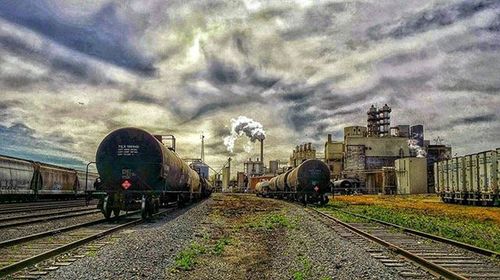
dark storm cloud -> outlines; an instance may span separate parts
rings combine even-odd
[[[478,43],[473,43],[456,47],[451,50],[451,52],[465,53],[476,52],[496,52],[500,51],[500,42],[482,42]]]
[[[254,103],[266,103],[266,100],[262,97],[262,93],[278,84],[280,78],[273,75],[267,75],[257,70],[254,66],[246,64],[242,67],[213,57],[209,59],[207,68],[184,76],[183,81],[186,85],[185,94],[190,97],[198,101],[199,105],[194,109],[186,111],[184,107],[173,102],[172,109],[176,114],[187,122],[199,119],[211,113],[218,113],[222,111],[238,105]],[[219,95],[210,98],[210,93],[193,85],[198,81],[207,81],[216,89]]]
[[[496,18],[486,29],[487,30],[493,32],[500,32],[500,13]]]
[[[22,25],[46,36],[56,42],[82,53],[131,70],[144,75],[151,75],[156,71],[151,60],[145,57],[130,44],[128,36],[130,36],[132,27],[128,23],[123,21],[117,14],[118,6],[114,3],[110,3],[106,5],[82,23],[79,24],[68,19],[63,19],[58,11],[48,1],[42,0],[21,1],[13,0],[0,1],[0,17],[17,24]]]
[[[134,89],[127,91],[127,92],[123,97],[122,99],[124,102],[129,101],[133,101],[146,104],[157,104],[159,101],[155,98],[151,96],[152,95],[140,91],[136,89]]]
[[[50,136],[51,140],[47,140],[41,139],[35,136],[35,130],[22,123],[16,123],[8,127],[0,124],[0,141],[3,145],[0,145],[0,154],[3,154],[36,161],[61,165],[71,167],[80,167],[84,165],[82,161],[74,158],[72,149],[65,148],[64,144],[73,143],[73,140],[67,137],[55,134]],[[23,147],[23,149],[19,149],[19,147]]]
[[[486,84],[470,80],[459,80],[445,85],[439,85],[439,90],[446,91],[458,91],[479,92],[483,92],[489,94],[493,97],[498,97],[500,90],[500,85],[494,85]]]
[[[40,82],[40,79],[36,78],[32,78],[27,76],[16,76],[12,75],[8,76],[6,75],[0,77],[0,84],[4,89],[8,88],[9,89],[22,89],[27,87],[31,87],[33,83],[34,84]]]
[[[51,68],[55,70],[56,71],[60,71],[65,72],[81,79],[87,80],[89,77],[89,67],[86,65],[82,63],[78,63],[77,61],[72,61],[65,59],[56,58],[52,60],[51,61]]]
[[[466,125],[481,123],[487,123],[497,121],[499,120],[497,115],[493,114],[485,114],[483,115],[474,116],[470,117],[466,117],[459,119],[451,121],[452,126],[465,124]]]
[[[0,52],[6,67],[1,67],[0,82],[10,99],[17,99],[20,92],[31,101],[2,108],[0,100],[0,117],[10,122],[24,121],[38,131],[53,131],[54,112],[65,120],[61,134],[44,135],[46,142],[68,149],[75,146],[91,160],[94,155],[93,146],[104,135],[114,128],[135,125],[153,132],[169,131],[188,141],[181,148],[198,156],[198,143],[193,135],[195,131],[207,131],[206,151],[223,159],[227,154],[221,139],[228,134],[229,120],[241,114],[264,121],[270,142],[277,159],[288,154],[288,150],[304,138],[320,147],[328,132],[340,139],[345,125],[366,124],[366,110],[370,104],[388,103],[396,113],[395,123],[423,122],[430,136],[435,132],[448,139],[456,139],[456,148],[469,149],[459,131],[467,125],[473,142],[479,139],[491,139],[485,127],[498,128],[495,111],[498,103],[498,39],[494,36],[500,25],[500,16],[494,14],[500,7],[496,2],[455,0],[423,3],[419,0],[330,3],[308,3],[301,1],[259,1],[251,3],[239,1],[126,1],[104,0],[105,5],[86,6],[81,12],[61,0],[0,2]],[[46,85],[37,97],[34,84],[41,81]],[[71,105],[81,100],[86,102],[76,113]],[[236,148],[242,159],[244,141],[240,141]],[[113,65],[147,76],[130,75]],[[494,140],[477,144],[474,148],[491,146]],[[53,100],[61,100],[70,109],[64,109]],[[72,129],[73,118],[83,126]],[[468,110],[478,106],[478,117]],[[105,78],[117,83],[110,86],[103,82]],[[155,66],[162,70],[152,75]],[[35,114],[41,107],[49,110]],[[281,144],[272,143],[279,136]],[[21,110],[8,110],[17,106]]]
[[[31,87],[35,84],[44,82],[49,83],[55,79],[54,74],[59,73],[63,73],[73,78],[64,80],[67,81],[92,84],[113,84],[114,82],[107,79],[96,69],[83,62],[77,58],[67,57],[50,54],[46,50],[37,48],[28,42],[21,39],[10,36],[0,36],[0,47],[5,50],[20,57],[25,58],[32,63],[38,63],[47,69],[52,73],[35,75],[27,70],[18,74],[5,74],[0,77],[0,81],[4,88],[17,89],[21,89]]]
[[[239,72],[236,68],[229,64],[217,60],[213,60],[209,63],[208,70],[209,76],[209,80],[217,84],[233,84],[238,81],[240,76]]]
[[[469,0],[445,6],[430,8],[420,12],[404,18],[396,23],[390,24],[386,23],[374,26],[368,29],[368,34],[370,38],[376,40],[390,37],[398,39],[445,26],[451,25],[459,21],[469,18],[482,11],[495,7],[500,7],[499,1],[494,0]]]
[[[246,101],[235,102],[237,101],[233,99],[232,101],[223,101],[215,103],[204,104],[199,107],[190,118],[189,121],[197,120],[198,119],[212,112],[217,112],[217,111],[222,109],[223,108],[227,108],[233,105],[240,104],[244,103]]]
[[[7,36],[3,35],[5,36],[0,36],[0,44],[2,48],[3,49],[8,50],[8,51],[21,56],[31,56],[35,54],[41,54],[36,50],[35,50],[25,42],[13,37]]]
[[[9,100],[5,101],[1,101],[0,104],[0,111],[9,110],[7,109],[13,108],[17,106],[19,106],[23,104],[21,101],[15,100]]]
[[[305,11],[300,23],[293,27],[281,33],[282,38],[286,40],[295,40],[317,35],[325,35],[334,32],[336,27],[335,22],[337,15],[346,11],[346,6],[351,4],[345,3],[327,3],[325,4],[313,5]]]

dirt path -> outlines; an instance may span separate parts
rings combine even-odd
[[[171,271],[173,278],[180,279],[213,279],[214,275],[224,275],[229,278],[236,279],[259,279],[263,276],[269,274],[270,264],[275,255],[274,245],[286,242],[283,234],[286,221],[279,221],[282,205],[273,200],[264,200],[248,195],[228,195],[224,196],[215,196],[207,222],[203,224],[196,234],[199,238],[190,245],[185,251],[192,249],[196,251],[193,257],[193,264],[189,267],[179,267]],[[278,219],[274,222],[268,220],[273,218]]]
[[[302,208],[282,201],[259,198],[253,195],[229,195],[215,194],[209,206],[207,219],[194,230],[194,240],[177,254],[173,266],[167,268],[166,279],[173,279],[352,279],[396,279],[395,273],[376,263],[363,251],[333,235],[331,230],[306,213]]]

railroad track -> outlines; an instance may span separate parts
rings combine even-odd
[[[82,216],[89,215],[101,212],[100,210],[96,209],[81,209],[65,211],[56,212],[39,214],[18,216],[12,217],[0,218],[0,229],[10,228],[25,225],[50,221]]]
[[[324,212],[314,208],[307,207],[318,215],[334,222],[333,228],[341,235],[353,241],[363,243],[363,239],[375,242],[384,247],[427,270],[432,274],[438,277],[444,277],[448,279],[500,279],[500,262],[496,258],[499,253],[472,246],[467,244],[417,231],[338,209],[335,210],[363,219],[368,222],[346,223]],[[404,265],[398,260],[391,259],[380,250],[376,249],[371,249],[367,251],[387,266],[401,267]],[[426,276],[418,273],[405,272],[400,275],[415,278],[426,278]]]
[[[40,233],[0,242],[0,278],[4,277],[17,271],[78,247],[121,229],[142,223],[139,211],[137,211],[123,215],[112,223],[105,219],[80,224],[52,230]],[[155,216],[175,211],[175,206],[159,212]]]
[[[66,208],[86,206],[85,201],[74,201],[72,202],[68,202],[60,203],[62,202],[39,205],[34,204],[26,205],[21,204],[11,205],[8,207],[0,207],[0,215],[11,214],[23,212],[28,212],[48,210]],[[96,204],[94,202],[92,205]]]

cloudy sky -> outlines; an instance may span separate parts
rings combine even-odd
[[[366,124],[366,111],[371,104],[388,104],[393,107],[392,124],[424,124],[427,140],[441,136],[459,154],[478,152],[500,146],[500,2],[483,0],[428,1],[416,0],[313,1],[229,1],[153,0],[147,1],[97,0],[87,1],[65,0],[2,0],[0,5],[0,153],[78,167],[94,159],[97,145],[110,130],[126,126],[137,126],[152,132],[177,135],[179,154],[183,157],[199,157],[201,132],[206,135],[206,162],[218,169],[228,156],[232,156],[240,169],[244,158],[257,157],[258,145],[249,153],[245,152],[246,139],[237,139],[234,154],[229,154],[223,144],[223,137],[229,135],[230,119],[243,115],[262,123],[266,132],[266,157],[286,160],[294,146],[303,142],[312,142],[321,151],[328,132],[338,139],[342,138],[344,125]]]

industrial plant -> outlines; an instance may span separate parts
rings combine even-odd
[[[253,192],[257,183],[263,181],[268,181],[273,177],[297,166],[309,159],[319,159],[325,162],[330,170],[331,181],[348,180],[356,187],[356,192],[363,193],[407,194],[414,193],[431,193],[435,191],[434,168],[434,163],[451,158],[452,148],[441,143],[433,144],[424,138],[424,126],[420,124],[399,124],[391,127],[391,116],[392,108],[386,104],[379,108],[373,105],[367,110],[367,122],[365,126],[359,125],[343,127],[343,139],[333,139],[332,134],[328,134],[324,146],[324,154],[319,154],[311,142],[299,144],[292,150],[287,162],[272,159],[267,167],[264,160],[264,139],[260,139],[260,157],[249,158],[244,162],[242,167],[233,167],[243,171],[238,171],[235,178],[231,176],[231,158],[222,169],[221,191]]]

